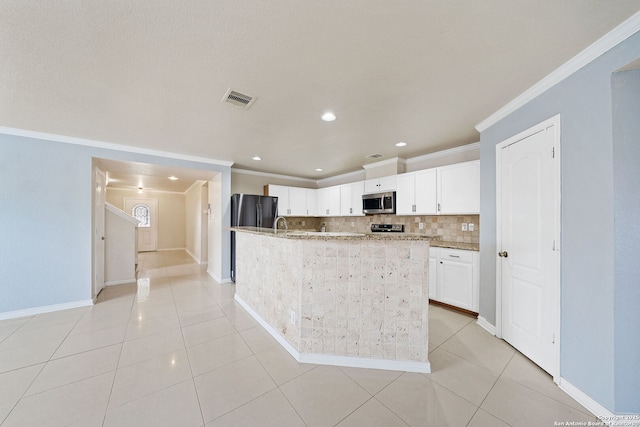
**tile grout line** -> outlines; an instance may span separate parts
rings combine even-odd
[[[167,273],[167,277],[169,284],[169,289],[171,293],[173,303],[176,314],[178,318],[180,335],[181,336],[184,349],[187,359],[187,363],[189,363],[189,371],[191,375],[191,382],[194,388],[195,393],[199,411],[200,411],[200,419],[202,420],[203,426],[206,424],[200,398],[196,384],[190,357],[184,336],[183,328],[181,319],[177,312],[176,300],[175,296],[172,282],[170,277]],[[166,260],[163,260],[163,268],[166,268]]]
[[[113,393],[113,391],[118,372],[120,362],[124,348],[124,341],[126,336],[126,332],[133,313],[135,296],[132,299],[128,317],[127,320],[127,326],[124,334],[122,338],[120,353],[117,360],[115,372],[113,378],[110,389],[106,407],[103,416],[103,420],[101,425],[104,427],[107,418],[107,414],[109,410],[109,407]],[[136,286],[137,288],[138,271],[136,271]]]

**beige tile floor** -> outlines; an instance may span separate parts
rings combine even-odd
[[[140,254],[140,277],[149,279],[149,293],[134,284],[105,288],[95,306],[0,322],[0,423],[3,427],[45,425],[110,426],[509,426],[553,426],[555,421],[596,421],[595,417],[555,386],[549,377],[509,345],[478,328],[473,318],[436,306],[430,306],[430,358],[433,373],[422,374],[299,364],[233,301],[233,285],[218,285],[182,251]]]

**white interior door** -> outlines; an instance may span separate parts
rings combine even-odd
[[[100,291],[104,288],[104,274],[105,252],[105,231],[105,183],[106,181],[104,172],[96,168],[95,173],[94,208],[94,264],[93,297],[97,296]]]
[[[138,231],[138,252],[157,251],[158,206],[158,199],[129,198],[125,198],[125,211],[132,216],[139,220]]]
[[[558,369],[557,361],[559,297],[558,229],[559,219],[559,118],[533,128],[528,134],[499,145],[497,154],[499,175],[497,184],[498,194],[498,272],[501,303],[498,307],[501,311],[501,336],[530,359],[555,377]]]

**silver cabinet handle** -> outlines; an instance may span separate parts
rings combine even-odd
[[[441,204],[439,203],[438,202],[437,207],[438,212],[442,211],[441,210]]]
[[[461,258],[460,257],[459,255],[449,255],[449,257],[457,258]]]
[[[506,251],[500,251],[502,252],[498,252],[498,256],[501,257],[507,258],[508,256],[508,252]]]

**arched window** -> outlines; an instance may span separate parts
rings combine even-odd
[[[139,227],[150,227],[150,210],[148,206],[144,204],[135,204],[132,209],[132,216],[139,221]]]

